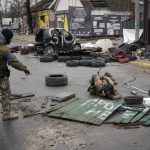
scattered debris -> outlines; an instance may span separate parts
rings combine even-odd
[[[60,102],[68,100],[75,97],[76,95],[74,93],[70,92],[65,92],[61,93],[58,93],[51,97],[52,100],[55,101],[59,101]]]
[[[65,145],[67,147],[65,148],[71,150],[75,150],[84,149],[86,146],[86,144],[84,140],[78,137],[68,129],[61,128],[57,129],[54,129],[50,127],[39,127],[41,128],[36,128],[31,131],[32,132],[27,135],[27,142],[24,147],[26,149],[49,149],[53,150],[60,149],[57,147],[61,144]],[[43,143],[43,140],[46,141],[47,144]],[[45,148],[42,147],[44,146]]]
[[[134,105],[142,105],[143,103],[143,96],[128,96],[124,97],[124,104],[127,105],[131,105],[129,106]]]

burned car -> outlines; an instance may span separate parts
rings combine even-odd
[[[75,51],[79,51],[81,50],[81,46],[78,39],[75,36],[68,32],[63,29],[56,28],[53,28],[49,29],[40,29],[36,32],[35,41],[35,50],[38,54],[42,54],[53,53],[53,52],[57,53],[62,52]]]

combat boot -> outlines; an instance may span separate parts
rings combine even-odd
[[[3,116],[2,117],[3,121],[11,120],[19,118],[18,117],[18,115],[13,112],[7,113],[3,112]]]

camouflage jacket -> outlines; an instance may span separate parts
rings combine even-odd
[[[25,66],[21,63],[20,63],[16,57],[11,53],[11,49],[9,48],[5,45],[5,41],[2,35],[0,33],[0,68],[9,65],[16,69],[21,71],[25,71],[26,70],[26,66]]]

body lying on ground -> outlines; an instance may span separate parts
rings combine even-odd
[[[121,99],[122,97],[119,93],[115,88],[115,85],[117,85],[117,82],[116,81],[111,74],[106,72],[105,75],[101,76],[99,74],[93,75],[90,81],[91,84],[89,88],[88,87],[88,92],[92,95],[98,95],[102,97],[104,97],[109,99],[118,100],[116,99]]]

